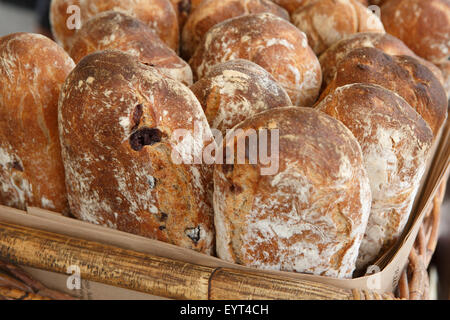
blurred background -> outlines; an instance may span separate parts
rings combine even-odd
[[[50,0],[0,0],[0,37],[11,33],[20,32],[30,32],[41,33],[51,37],[50,28],[48,17],[48,11]],[[432,298],[437,299],[450,299],[450,183],[447,189],[446,199],[442,208],[441,215],[440,239],[438,245],[431,268],[431,276]]]
[[[50,0],[0,0],[0,37],[15,32],[36,32],[43,33],[50,36],[49,30],[48,11]]]

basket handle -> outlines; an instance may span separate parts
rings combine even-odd
[[[334,300],[370,300],[374,299],[389,300],[395,298],[390,294],[379,294],[367,291],[343,289],[324,284],[308,281],[288,279],[279,276],[240,271],[224,268],[212,268],[123,249],[117,247],[10,224],[0,223],[0,258],[15,264],[65,274],[70,266],[78,266],[84,279],[173,299],[214,300],[278,299],[311,300],[319,299]]]

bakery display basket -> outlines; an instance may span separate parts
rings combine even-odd
[[[0,202],[14,207],[0,205],[0,300],[428,300],[432,295],[428,270],[439,239],[442,208],[450,174],[450,120],[448,116],[449,78],[448,38],[422,41],[423,26],[432,17],[435,30],[448,27],[449,4],[428,6],[416,16],[426,22],[400,23],[400,9],[386,1],[313,2],[296,6],[295,12],[282,8],[284,1],[255,1],[251,4],[232,0],[221,3],[188,1],[75,2],[80,5],[67,7],[70,1],[52,1],[49,9],[53,39],[32,33],[16,33],[0,38],[0,101],[2,130],[0,140]],[[248,131],[285,130],[281,136],[270,133],[271,157],[282,162],[272,180],[262,180],[258,165],[244,167],[210,160],[228,160],[230,146],[239,145],[235,155],[253,165],[251,151],[263,156],[261,139],[256,149],[245,144],[255,142]],[[234,138],[205,159],[209,166],[196,162],[218,141],[215,130]],[[423,5],[416,0],[414,6],[402,6],[406,18],[410,9]],[[358,26],[357,30],[339,30],[348,23]],[[245,150],[240,150],[240,130],[244,133]],[[79,9],[68,20],[69,7]],[[282,153],[274,154],[275,138]],[[70,19],[80,20],[70,28]],[[320,19],[322,28],[314,26]]]
[[[47,287],[81,299],[197,299],[201,300],[228,299],[343,299],[348,300],[429,299],[429,281],[427,269],[436,246],[442,205],[449,173],[450,151],[450,131],[448,121],[423,185],[410,221],[401,240],[377,262],[381,269],[380,273],[347,280],[340,280],[294,273],[257,270],[233,264],[186,249],[73,219],[37,208],[28,208],[27,212],[0,206],[0,260],[22,267],[28,275],[43,283]],[[67,283],[74,266],[82,280],[83,289],[76,291],[68,289]],[[21,280],[16,277],[15,298],[25,297],[17,293],[25,290],[17,284]],[[5,282],[0,270],[0,287],[11,289],[11,282]],[[26,297],[40,296],[37,292],[31,291]],[[49,298],[62,298],[58,294]]]

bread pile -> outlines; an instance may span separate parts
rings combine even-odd
[[[403,233],[431,153],[447,118],[449,66],[450,0],[383,0],[381,19],[367,7],[367,1],[347,0],[226,0],[170,0],[122,1],[110,0],[52,0],[51,18],[55,42],[40,35],[19,33],[0,38],[0,204],[22,209],[33,205],[94,223],[188,248],[232,262],[263,269],[300,272],[346,279],[363,272],[385,253]],[[78,18],[68,13],[79,10],[79,29],[68,28]]]

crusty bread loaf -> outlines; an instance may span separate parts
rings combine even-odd
[[[153,66],[166,75],[187,85],[191,85],[193,82],[192,72],[189,65],[185,61],[178,57],[176,53],[162,42],[154,32],[144,23],[132,17],[116,11],[108,11],[99,14],[88,20],[78,32],[74,36],[72,45],[69,52],[76,64],[85,56],[96,51],[107,50],[120,50],[137,57],[140,62]]]
[[[322,94],[322,98],[331,93],[337,88],[348,84],[357,83],[364,83],[377,84],[389,90],[393,91],[402,97],[421,115],[431,128],[436,139],[441,128],[447,117],[447,99],[445,91],[441,83],[430,70],[413,57],[407,56],[391,56],[375,48],[368,47],[355,49],[345,56],[338,65],[336,76],[327,88]]]
[[[214,176],[214,201],[217,250],[218,256],[225,260],[263,269],[293,271],[342,278],[351,277],[370,212],[371,193],[367,174],[363,166],[363,160],[360,146],[349,130],[341,123],[325,114],[310,108],[286,107],[266,111],[246,120],[234,128],[237,141],[245,138],[246,130],[278,130],[280,138],[268,143],[277,143],[279,147],[276,157],[279,161],[279,170],[273,175],[262,175],[263,164],[233,164],[216,165]],[[236,140],[228,138],[225,148],[233,150],[235,155],[248,153],[235,148]],[[269,131],[268,136],[274,135],[276,131]]]
[[[228,128],[230,129],[247,118],[255,114],[272,108],[283,107],[292,105],[290,98],[286,92],[274,79],[268,72],[261,67],[247,60],[242,60],[238,59],[219,64],[214,66],[207,75],[193,85],[191,89],[198,99],[203,108],[211,128],[218,129],[225,135]]]
[[[58,100],[61,88],[67,75],[75,66],[71,58],[55,43],[46,37],[36,34],[18,33],[0,38],[0,204],[26,210],[27,206],[39,207],[68,215],[68,206],[59,138],[57,120]]]
[[[184,58],[189,58],[193,55],[201,40],[208,30],[216,24],[231,18],[247,14],[270,12],[289,21],[289,15],[287,11],[269,0],[248,0],[244,1],[238,0],[204,0],[199,5],[195,11],[190,15],[183,29],[182,38],[182,53]]]
[[[355,0],[305,0],[301,6],[292,14],[292,22],[301,30],[307,34],[309,43],[314,52],[319,55],[336,42],[352,34],[360,32],[373,32],[384,33],[384,28],[379,18],[371,11]]]
[[[50,17],[53,35],[62,46],[68,51],[71,46],[73,37],[77,30],[68,26],[73,27],[76,20],[77,14],[82,24],[99,13],[111,10],[118,11],[132,16],[142,21],[154,30],[164,43],[176,51],[178,51],[179,43],[179,30],[177,17],[172,5],[169,0],[88,0],[52,0],[50,12]],[[74,10],[75,6],[79,9]]]
[[[180,29],[181,30],[184,25],[185,24],[188,17],[196,8],[202,1],[203,0],[170,0],[177,15]]]
[[[413,56],[430,69],[433,73],[442,83],[444,82],[441,71],[433,64],[417,56],[400,40],[386,33],[357,33],[346,38],[336,43],[325,51],[321,56],[319,60],[321,64],[323,76],[323,82],[322,87],[324,88],[331,82],[335,75],[338,64],[346,55],[356,48],[369,47],[377,48],[390,55],[404,55]]]
[[[259,65],[268,71],[287,91],[294,105],[311,106],[316,100],[320,90],[322,79],[320,64],[317,57],[308,45],[306,36],[294,26],[285,20],[269,13],[247,15],[230,19],[214,26],[208,31],[190,62],[195,79],[201,79],[215,64],[240,58],[249,60]]]
[[[395,36],[400,39],[411,49],[418,55],[436,64],[446,61],[450,56],[450,0],[389,0],[381,7],[381,16],[387,32]]]
[[[375,85],[361,84],[351,84],[336,89],[332,94],[328,96],[317,106],[318,110],[324,112],[342,122],[354,135],[361,146],[364,158],[365,167],[368,174],[372,193],[372,201],[371,212],[365,236],[361,246],[357,263],[357,269],[363,269],[377,258],[394,243],[401,234],[408,220],[429,156],[429,152],[433,139],[433,134],[429,126],[417,112],[402,98],[391,91]]]
[[[272,0],[273,2],[286,9],[291,15],[297,9],[305,3],[305,0]],[[366,6],[368,5],[368,1],[366,0],[355,0]]]
[[[167,242],[209,254],[213,253],[214,241],[212,202],[212,167],[189,164],[201,154],[205,145],[213,141],[209,126],[199,103],[191,91],[179,82],[163,76],[155,69],[136,61],[134,57],[118,51],[100,51],[84,57],[68,78],[63,88],[59,105],[59,124],[69,203],[73,214],[80,219]]]

